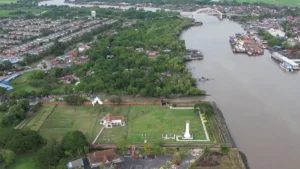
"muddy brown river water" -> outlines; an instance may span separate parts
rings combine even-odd
[[[189,62],[187,65],[195,78],[207,77],[214,79],[209,81],[199,83],[199,88],[206,90],[209,96],[205,99],[215,101],[223,112],[228,126],[238,148],[246,154],[251,169],[300,169],[300,104],[299,100],[300,96],[300,72],[286,73],[279,67],[278,63],[272,60],[268,51],[265,51],[265,55],[257,57],[251,57],[241,54],[233,54],[228,41],[230,36],[243,32],[242,26],[237,23],[227,20],[220,21],[216,17],[200,14],[196,16],[196,20],[204,22],[202,27],[193,27],[183,32],[180,38],[185,41],[187,48],[198,49],[202,51],[204,55],[204,60]]]

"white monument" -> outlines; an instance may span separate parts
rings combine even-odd
[[[191,122],[187,121],[186,122],[186,128],[185,132],[183,136],[184,139],[191,139],[192,138],[189,130],[189,123]]]
[[[92,103],[94,107],[96,103],[97,105],[97,103],[101,105],[104,103],[97,97],[92,101]]]
[[[91,11],[91,15],[94,19],[96,16],[96,11]]]

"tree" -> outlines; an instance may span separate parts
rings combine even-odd
[[[63,140],[62,138],[61,144],[64,150],[69,151],[73,154],[73,153],[77,153],[79,155],[85,154],[86,152],[85,146],[86,147],[88,146],[88,142],[84,134],[80,131],[73,131],[64,135]]]
[[[155,154],[159,154],[162,153],[162,149],[163,141],[162,140],[158,140],[154,142],[153,145],[153,149]]]
[[[28,111],[29,105],[29,100],[27,99],[23,99],[19,100],[18,104],[26,111]]]
[[[115,97],[114,97],[110,99],[110,103],[111,101],[112,103],[120,105],[123,101],[123,99],[119,96]]]
[[[63,156],[63,152],[60,147],[55,140],[50,140],[45,147],[44,147],[37,152],[37,154],[36,163],[44,168],[54,168],[58,165],[60,160]]]
[[[294,48],[289,42],[285,42],[284,44],[283,42],[283,48],[286,49],[293,49]]]
[[[124,151],[128,149],[129,145],[129,144],[127,139],[124,135],[121,140],[118,141],[117,146],[121,151],[122,149],[122,151],[124,155]]]
[[[9,150],[5,150],[4,152],[1,152],[1,154],[6,164],[9,165],[13,163],[15,159],[15,153],[13,151]]]
[[[8,139],[5,144],[5,148],[12,150],[15,152],[22,152],[26,150],[38,150],[41,146],[45,144],[46,141],[35,131],[31,130],[24,130],[22,131],[15,131],[14,134],[10,137]]]
[[[70,96],[65,96],[64,99],[65,102],[70,105],[80,105],[84,103],[84,100],[81,96],[77,95],[68,95]]]
[[[221,146],[220,148],[220,152],[224,154],[228,154],[229,150],[229,148],[224,146]]]
[[[8,108],[8,104],[5,102],[4,102],[0,104],[0,112],[7,112],[9,107]]]
[[[205,147],[204,150],[204,154],[207,155],[211,153],[211,149],[207,147]]]
[[[6,89],[2,87],[0,87],[0,96],[2,96],[6,93]]]
[[[153,147],[153,145],[149,143],[147,144],[145,144],[144,147],[144,151],[148,154],[152,153]]]

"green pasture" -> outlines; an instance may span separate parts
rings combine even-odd
[[[94,129],[99,131],[101,127],[100,125],[99,116],[101,112],[99,107],[94,107],[90,105],[86,106],[78,106],[58,105],[48,119],[45,120],[39,129],[39,133],[43,136],[48,139],[53,138],[59,140],[68,132],[77,130],[83,132],[89,140],[93,140],[95,136],[92,134],[98,132],[93,132]]]
[[[168,107],[164,107],[157,105],[142,105],[120,106],[116,105],[106,106],[97,106],[87,105],[79,106],[57,105],[51,114],[51,111],[55,105],[44,105],[42,109],[38,113],[25,127],[31,129],[38,131],[43,136],[48,139],[53,138],[59,140],[68,132],[78,130],[83,132],[87,137],[89,141],[93,141],[98,133],[101,129],[100,121],[107,113],[111,113],[114,116],[124,116],[125,120],[126,126],[115,126],[111,129],[104,129],[97,141],[99,143],[117,143],[123,136],[127,136],[130,143],[143,142],[146,140],[150,142],[162,139],[162,134],[174,135],[181,135],[185,130],[185,124],[187,120],[190,121],[190,131],[196,140],[205,140],[206,138],[201,121],[198,115],[191,110],[183,109],[185,110],[172,110]],[[168,142],[175,142],[175,140],[165,140]]]
[[[126,126],[116,126],[111,129],[105,129],[101,135],[98,140],[99,143],[107,143],[116,142],[121,139],[122,136],[127,136],[130,142],[144,142],[144,140],[150,141],[162,140],[162,134],[174,135],[179,135],[185,131],[185,126],[186,120],[189,120],[191,128],[190,130],[193,134],[195,139],[203,140],[206,139],[202,124],[199,118],[199,116],[194,113],[193,110],[172,110],[167,107],[164,107],[156,105],[133,105],[129,107],[129,113],[119,113],[121,114],[125,114],[126,120]],[[167,141],[173,142],[176,140],[168,140]]]

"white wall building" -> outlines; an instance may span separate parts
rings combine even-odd
[[[281,37],[285,37],[285,32],[284,32],[280,30],[271,28],[271,29],[268,30],[269,33],[273,36],[283,38]]]
[[[91,15],[92,17],[96,17],[96,11],[91,11]]]
[[[100,119],[100,124],[101,124],[106,128],[111,128],[116,125],[125,126],[125,123],[124,116],[112,116],[109,112],[101,121]]]

